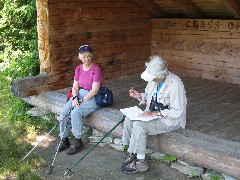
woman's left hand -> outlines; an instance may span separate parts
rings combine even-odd
[[[140,113],[140,117],[153,116],[157,116],[158,115],[156,111],[151,111],[153,112],[145,112],[141,114]]]

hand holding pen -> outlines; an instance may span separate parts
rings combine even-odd
[[[137,91],[133,89],[133,86],[129,91],[129,95],[134,98],[139,99],[141,99],[141,94]]]

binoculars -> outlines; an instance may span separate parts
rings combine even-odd
[[[158,111],[166,109],[169,109],[169,106],[167,105],[165,106],[161,103],[156,102],[158,101],[152,100],[150,104],[149,109],[151,112],[154,111]]]

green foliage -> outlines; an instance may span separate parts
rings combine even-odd
[[[31,117],[25,112],[31,107],[25,103],[21,100],[15,97],[13,97],[10,91],[10,83],[11,79],[6,77],[1,77],[0,86],[0,150],[0,179],[4,179],[9,173],[17,179],[39,179],[39,178],[34,171],[41,166],[44,162],[39,158],[33,155],[34,153],[30,154],[29,157],[20,164],[17,163],[33,148],[27,141],[31,140],[35,140],[36,134],[43,131],[49,131],[54,125],[53,116],[49,115],[49,120],[44,120],[38,117]]]
[[[39,73],[39,69],[38,52],[33,50],[32,52],[28,51],[23,52],[14,54],[8,53],[8,54],[7,58],[4,59],[5,63],[5,67],[1,70],[3,70],[3,75],[6,75],[12,77],[12,79],[14,79],[22,77],[33,76],[38,74]]]
[[[21,134],[24,133],[24,129],[25,125],[24,126],[25,120],[21,117],[27,117],[27,115],[24,115],[24,112],[20,112],[24,109],[25,111],[27,106],[18,99],[12,96],[9,90],[10,83],[10,79],[5,77],[1,77],[0,88],[0,117],[0,145],[0,173],[2,177],[5,177],[9,172],[15,176],[19,173],[20,168],[30,166],[30,164],[23,163],[19,167],[18,162],[25,152],[27,147],[28,150],[31,147],[27,144],[22,144],[22,139]],[[16,121],[12,120],[15,119]],[[17,178],[20,179],[22,178]]]
[[[36,26],[36,20],[37,22],[36,13],[36,9],[35,0],[14,0],[16,1],[8,0],[2,0],[3,4],[0,13],[1,20],[0,23],[0,30],[2,37],[3,45],[2,49],[5,49],[5,47],[11,45],[11,49],[15,51],[19,50],[24,51],[31,49],[33,39],[37,39]]]
[[[190,179],[191,178],[196,176],[195,172],[190,172],[189,175]]]
[[[169,160],[171,162],[176,162],[177,160],[178,159],[174,156],[170,156],[172,155],[165,154],[164,157],[165,160]]]
[[[30,117],[26,112],[31,106],[25,103],[20,99],[13,97],[10,91],[10,84],[12,80],[17,78],[36,75],[39,73],[39,67],[37,41],[37,27],[36,4],[36,0],[1,0],[0,3],[0,138],[0,179],[40,179],[39,176],[35,173],[36,169],[44,164],[41,159],[33,154],[32,152],[20,165],[19,162],[32,148],[29,142],[35,140],[37,133],[44,131],[48,131],[53,127],[53,123],[52,119],[46,120],[36,117]]]
[[[145,155],[145,159],[150,160],[151,158],[151,153],[146,153]]]
[[[123,151],[126,152],[127,152],[127,151],[129,147],[129,145],[125,145],[123,148]]]
[[[219,175],[215,174],[211,174],[210,176],[209,174],[209,179],[212,180],[222,180],[223,178]]]
[[[39,73],[39,67],[37,42],[37,25],[36,4],[35,0],[14,0],[16,1],[8,0],[3,0],[0,4],[0,60],[1,64],[0,68],[3,74],[0,75],[6,75],[12,77],[13,79],[23,77],[35,75]]]

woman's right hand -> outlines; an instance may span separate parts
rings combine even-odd
[[[75,98],[72,102],[72,106],[75,107],[81,106],[80,105],[78,98]]]
[[[129,95],[134,98],[139,99],[141,99],[141,94],[137,91],[133,89],[133,86],[129,91]]]

